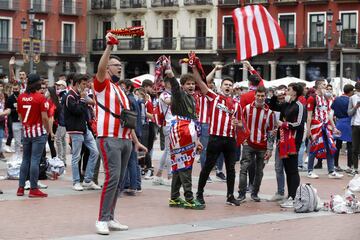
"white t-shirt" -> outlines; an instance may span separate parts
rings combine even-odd
[[[360,126],[360,108],[358,108],[352,117],[351,124],[353,126]],[[353,107],[357,105],[358,102],[360,102],[360,93],[358,92],[356,92],[350,99],[351,102]]]
[[[171,110],[171,106],[166,104],[165,101],[168,101],[166,100],[171,99],[171,93],[165,90],[165,91],[162,92],[159,97],[160,111],[164,114],[166,125],[168,125],[170,124],[173,117]]]

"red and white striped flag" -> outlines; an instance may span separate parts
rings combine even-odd
[[[285,37],[278,23],[274,20],[265,7],[261,5],[251,5],[235,9],[233,12],[233,18],[235,27],[236,37],[237,56],[237,60],[241,61],[252,57],[287,45]]]

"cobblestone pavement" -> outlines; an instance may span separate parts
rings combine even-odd
[[[153,186],[150,180],[143,180],[143,192],[134,197],[126,196],[119,198],[115,217],[122,223],[129,225],[130,230],[125,232],[113,232],[107,237],[96,235],[94,225],[98,212],[100,191],[90,191],[76,192],[71,189],[71,170],[68,165],[66,174],[56,181],[42,181],[49,186],[46,191],[50,196],[45,199],[30,199],[26,197],[16,197],[16,191],[18,182],[13,180],[0,180],[0,187],[4,192],[0,197],[0,239],[168,239],[218,239],[304,239],[360,239],[360,214],[348,215],[337,215],[327,212],[321,211],[317,213],[296,214],[291,210],[282,210],[277,203],[268,201],[276,190],[276,182],[274,168],[274,162],[270,161],[266,167],[260,196],[263,200],[258,204],[249,199],[239,207],[225,205],[226,184],[217,180],[213,171],[212,178],[216,181],[207,184],[205,194],[207,205],[205,211],[200,211],[181,209],[172,209],[167,206],[168,202],[170,187],[164,186]],[[324,168],[317,172],[321,177],[315,180],[306,178],[305,173],[301,173],[301,183],[310,182],[316,187],[322,200],[328,200],[332,194],[342,194],[351,177],[346,176],[341,180],[327,179],[326,164]],[[196,163],[194,167],[193,187],[195,192],[197,185],[200,164]],[[161,153],[159,149],[155,149],[153,166],[157,166]],[[5,175],[7,166],[4,162],[0,162],[0,175]],[[345,155],[341,155],[341,165],[345,165]],[[240,167],[237,163],[236,169],[238,175]],[[239,182],[237,175],[236,187]],[[99,179],[103,179],[102,173]]]

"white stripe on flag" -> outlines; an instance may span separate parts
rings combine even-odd
[[[251,52],[251,56],[256,56],[258,53],[257,44],[257,40],[255,35],[253,26],[252,24],[254,20],[254,14],[251,8],[251,6],[247,6],[245,9],[245,10],[247,17],[247,26],[248,32],[250,39]]]
[[[259,17],[255,18],[258,27],[260,38],[261,36],[260,40],[262,47],[263,52],[265,52],[269,51],[268,41],[266,33],[264,28],[264,24],[262,18],[260,17]],[[260,16],[261,16],[261,11],[260,13],[259,7],[260,6],[256,5],[254,7],[254,14]]]
[[[265,11],[267,19],[268,19],[269,26],[274,45],[274,49],[278,48],[280,47],[280,43],[279,36],[278,36],[274,20],[271,15],[270,15],[268,11]]]
[[[235,14],[237,18],[238,24],[238,28],[239,32],[238,34],[240,46],[240,49],[241,59],[246,59],[246,50],[245,35],[243,17],[239,7],[235,10]]]

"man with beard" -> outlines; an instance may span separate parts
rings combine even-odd
[[[210,135],[206,152],[206,161],[200,173],[197,195],[197,200],[201,203],[205,205],[203,194],[205,186],[211,171],[215,165],[220,154],[223,153],[225,162],[227,179],[227,197],[226,204],[237,206],[240,205],[239,201],[235,199],[233,193],[234,191],[235,175],[236,149],[235,128],[241,126],[241,108],[239,103],[234,101],[231,94],[232,92],[233,80],[227,77],[222,80],[221,87],[221,93],[216,93],[208,88],[205,82],[201,78],[200,74],[196,66],[193,66],[193,71],[196,82],[202,93],[202,94],[206,95],[210,103],[210,118],[209,131]]]
[[[20,91],[21,93],[25,91],[27,83],[26,80],[27,80],[27,76],[25,71],[20,71],[19,74],[19,80],[14,79],[16,78],[14,70],[14,65],[16,64],[16,60],[15,57],[11,57],[10,61],[9,62],[10,81],[11,82],[15,82],[20,85]]]
[[[246,198],[247,172],[249,167],[255,160],[255,175],[251,197],[255,202],[260,202],[258,195],[263,175],[263,169],[266,163],[271,158],[274,141],[274,136],[273,132],[275,128],[275,115],[265,103],[266,94],[266,90],[263,86],[256,88],[255,95],[255,101],[245,107],[243,117],[247,127],[249,129],[250,135],[247,140],[243,143],[243,149],[242,158],[240,162],[241,166],[240,174],[239,193],[238,201],[243,202]]]

